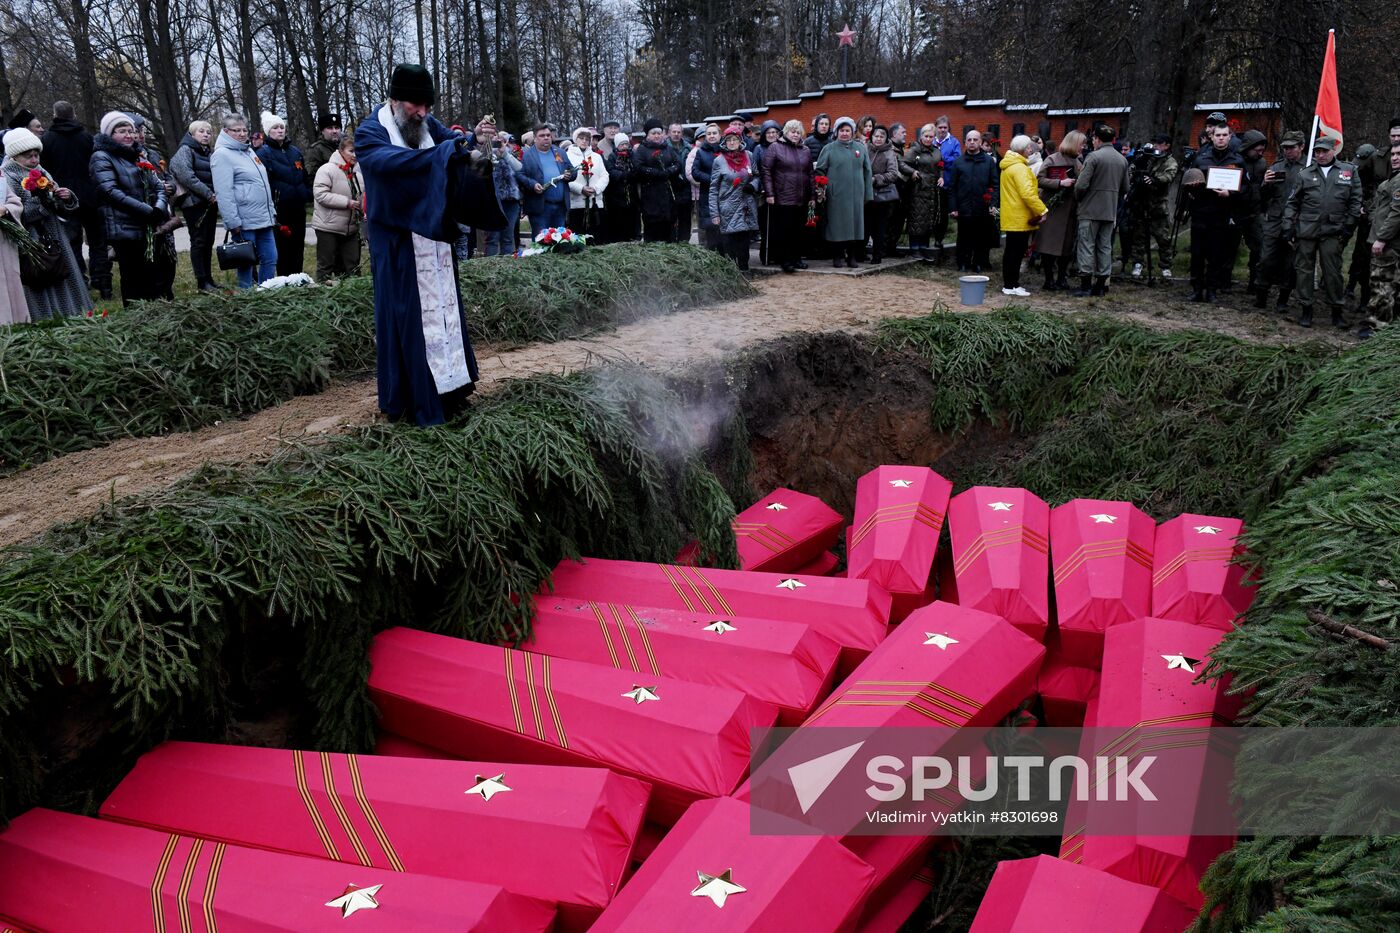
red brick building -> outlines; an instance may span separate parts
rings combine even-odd
[[[910,128],[911,141],[921,124],[932,123],[940,115],[948,115],[952,132],[960,138],[973,128],[1001,141],[1004,148],[1017,133],[1038,134],[1052,146],[1067,132],[1076,128],[1087,133],[1099,120],[1120,127],[1130,109],[1124,106],[1074,109],[1057,108],[1050,103],[1016,103],[1005,100],[970,100],[964,95],[930,95],[924,90],[899,91],[862,84],[828,85],[817,91],[801,93],[796,99],[769,101],[765,106],[742,108],[731,114],[706,116],[702,122],[722,122],[736,115],[760,123],[770,118],[780,123],[796,118],[810,129],[812,119],[821,112],[833,117],[848,116],[857,121],[869,113],[880,123],[902,122]],[[1208,113],[1219,110],[1238,123],[1237,132],[1256,128],[1267,135],[1270,151],[1274,150],[1281,131],[1281,104],[1274,102],[1197,103],[1189,145],[1194,145]]]

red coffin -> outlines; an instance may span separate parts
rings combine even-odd
[[[868,904],[856,933],[899,933],[914,913],[930,896],[933,890],[934,878],[926,868],[904,882],[890,895],[877,904]]]
[[[959,604],[999,615],[1032,637],[1043,642],[1049,622],[1048,568],[1049,508],[1040,498],[1022,488],[974,487],[954,497],[948,510],[953,567]]]
[[[828,550],[809,563],[793,572],[800,576],[827,576],[832,574],[839,561],[835,553]]]
[[[803,727],[935,727],[992,726],[1001,720],[1034,690],[1035,676],[1045,652],[1045,647],[990,613],[939,602],[913,612],[812,715]],[[876,836],[850,835],[843,842],[876,870],[877,898],[891,895],[885,884],[903,881],[931,846],[932,836]]]
[[[1150,751],[1153,743],[1175,734],[1174,745],[1191,739],[1191,730],[1230,725],[1240,706],[1241,699],[1224,694],[1229,682],[1193,683],[1224,633],[1218,630],[1173,620],[1148,618],[1111,628],[1106,635],[1103,668],[1098,696],[1092,708],[1089,727],[1124,729],[1111,748],[1087,748],[1092,733],[1086,733],[1082,756],[1111,754],[1137,756]],[[1197,884],[1213,859],[1233,845],[1233,836],[1183,835],[1109,836],[1084,833],[1091,802],[1071,801],[1066,817],[1066,831],[1059,857],[1104,870],[1120,877],[1159,888],[1195,911],[1204,902]],[[1190,781],[1196,807],[1222,808],[1221,802],[1228,793],[1228,775],[1207,772],[1207,757],[1202,749],[1200,779]],[[1181,824],[1191,827],[1193,813],[1182,811]]]
[[[1060,651],[1066,665],[1098,669],[1101,660],[1103,635],[1106,628],[1152,614],[1152,567],[1155,525],[1152,519],[1130,503],[1076,498],[1052,510],[1049,518]]]
[[[860,477],[857,484],[854,520],[847,537],[848,577],[869,580],[888,590],[899,604],[912,609],[928,600],[920,600],[929,588],[938,542],[952,489],[952,483],[928,468],[884,465]]]
[[[559,904],[560,929],[584,930],[615,894],[627,870],[649,794],[648,785],[603,769],[377,757],[171,742],[147,753],[103,805],[99,815],[108,819],[240,845],[330,859],[350,864],[500,885],[508,891]]]
[[[543,931],[551,928],[553,907],[492,885],[344,864],[238,846],[36,808],[17,818],[0,836],[0,913],[49,933],[91,933],[95,931],[197,931],[207,933],[269,933],[273,931],[342,931],[348,918],[362,931]]]
[[[668,825],[694,800],[730,793],[749,768],[749,730],[775,724],[776,708],[726,688],[689,683],[395,627],[377,636],[371,648],[370,692],[386,731],[460,755],[529,763],[608,767],[654,784],[649,818]]]
[[[455,756],[441,750],[397,736],[387,732],[379,731],[376,737],[375,754],[379,756],[444,760],[460,760]]]
[[[733,798],[721,798],[694,803],[594,925],[593,933],[673,931],[731,933],[755,933],[844,931],[852,929],[874,877],[870,867],[833,839],[816,836],[751,836],[749,807]]]
[[[999,862],[969,933],[1178,933],[1190,925],[1196,915],[1154,888],[1124,880],[1101,871],[1043,855],[1029,859]]]
[[[1069,665],[1056,655],[1049,655],[1041,667],[1037,681],[1037,691],[1040,695],[1045,717],[1045,725],[1049,727],[1079,727],[1084,725],[1088,703],[1097,693],[1100,675],[1097,670]]]
[[[678,609],[720,618],[739,616],[805,623],[837,643],[843,649],[838,678],[884,640],[890,613],[890,595],[879,587],[863,580],[733,571],[590,558],[584,562],[561,561],[543,592],[578,597],[597,601]]]
[[[1154,552],[1152,614],[1157,617],[1174,619],[1228,631],[1253,600],[1255,589],[1246,585],[1246,567],[1231,561],[1245,550],[1237,541],[1244,529],[1240,519],[1184,514],[1161,524],[1156,531]]]
[[[732,524],[736,537],[741,569],[754,571],[793,572],[816,560],[837,541],[843,521],[841,516],[818,498],[785,488],[779,488],[738,514]]]
[[[731,688],[779,707],[779,725],[795,726],[801,722],[830,689],[840,651],[835,642],[801,623],[739,617],[715,618],[677,610],[593,602],[559,595],[535,596],[532,640],[525,646],[538,653],[604,665],[649,675]]]

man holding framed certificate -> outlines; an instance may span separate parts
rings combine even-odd
[[[1232,236],[1231,230],[1243,208],[1244,161],[1231,147],[1231,131],[1228,125],[1213,127],[1210,133],[1210,146],[1197,153],[1195,165],[1205,176],[1205,183],[1195,188],[1191,205],[1191,301],[1215,301],[1215,290],[1229,283]]]
[[[1345,330],[1342,255],[1345,244],[1359,222],[1362,204],[1362,186],[1354,164],[1335,159],[1342,140],[1324,134],[1314,141],[1313,163],[1300,171],[1284,210],[1284,230],[1295,242],[1295,290],[1304,308],[1298,322],[1303,327],[1312,327],[1315,266],[1321,266],[1324,301],[1330,307],[1332,325]]]

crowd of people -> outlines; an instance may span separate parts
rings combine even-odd
[[[459,228],[457,258],[513,254],[521,248],[520,221],[532,237],[561,226],[600,242],[689,242],[693,236],[747,270],[754,244],[761,263],[793,273],[820,259],[841,268],[880,262],[900,250],[977,275],[991,270],[991,251],[1001,249],[1001,288],[1006,296],[1029,296],[1023,274],[1039,269],[1045,290],[1090,297],[1107,293],[1116,266],[1127,278],[1172,281],[1178,231],[1190,232],[1190,295],[1208,303],[1228,291],[1240,251],[1248,249],[1248,290],[1258,307],[1286,312],[1296,296],[1301,326],[1310,327],[1319,302],[1337,326],[1346,328],[1345,305],[1357,294],[1371,324],[1393,318],[1395,266],[1394,177],[1400,125],[1392,125],[1388,147],[1359,146],[1354,163],[1338,160],[1338,141],[1322,135],[1308,160],[1303,133],[1284,133],[1277,162],[1265,164],[1266,135],[1237,127],[1219,113],[1210,115],[1198,146],[1178,159],[1166,134],[1136,147],[1105,124],[1067,132],[1053,148],[1037,135],[1016,135],[1005,148],[975,129],[954,137],[946,115],[918,128],[819,114],[810,124],[732,121],[696,129],[652,119],[630,135],[618,121],[576,128],[567,139],[545,123],[515,138],[487,115],[472,128],[449,127],[486,161],[506,225],[498,230]],[[9,275],[9,318],[81,314],[92,308],[87,286],[111,298],[110,254],[122,271],[122,299],[170,296],[175,267],[174,228],[186,225],[196,286],[216,289],[211,263],[219,218],[233,243],[248,242],[236,276],[241,287],[302,271],[308,204],[316,237],[316,278],[328,281],[362,269],[365,190],[352,139],[334,115],[323,116],[306,155],[288,139],[285,119],[264,112],[257,132],[237,113],[224,117],[217,131],[205,120],[191,123],[169,163],[152,148],[141,116],[113,110],[90,136],[61,101],[48,128],[28,110],[17,115],[4,139],[8,211],[44,249],[24,260],[24,309]],[[1344,247],[1357,235],[1347,280],[1341,270]]]

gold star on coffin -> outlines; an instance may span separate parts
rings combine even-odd
[[[766,506],[766,510],[779,511],[788,510],[786,505],[776,502]]]
[[[342,895],[326,903],[324,906],[341,909],[343,918],[348,918],[356,912],[363,909],[379,909],[379,905],[375,897],[383,885],[379,884],[361,888],[353,884],[349,884]]]
[[[1179,668],[1193,674],[1195,673],[1194,666],[1201,663],[1201,659],[1196,659],[1187,657],[1181,654],[1174,655],[1164,655],[1160,656],[1167,662],[1167,669],[1170,670]]]
[[[913,486],[912,481],[901,479],[889,480],[890,485],[895,488],[909,488]]]
[[[716,620],[703,627],[705,631],[720,634],[737,630],[737,627],[724,620]]]
[[[690,892],[692,896],[708,897],[719,908],[723,908],[728,897],[733,894],[745,893],[747,889],[737,884],[732,881],[732,869],[727,869],[718,875],[713,875],[700,871],[696,871],[700,883]]]
[[[934,633],[926,632],[926,641],[922,644],[927,645],[932,645],[944,651],[949,645],[958,643],[958,640],[942,633]]]
[[[1214,535],[1219,533],[1222,529],[1214,526],[1206,525],[1201,526],[1194,526],[1195,531],[1200,534],[1205,534]]]
[[[1003,502],[991,502],[988,507],[995,511],[1009,511],[1013,508],[1013,503]]]
[[[1116,522],[1116,516],[1102,513],[1090,515],[1095,523],[1105,523],[1112,524]]]
[[[638,705],[648,701],[659,701],[660,698],[656,691],[656,686],[647,687],[634,684],[631,690],[622,694],[623,697],[631,699]]]
[[[504,783],[504,772],[493,777],[484,777],[479,774],[475,776],[475,784],[464,792],[469,795],[479,795],[484,801],[488,801],[497,793],[514,790]]]
[[[805,584],[794,578],[789,578],[781,581],[776,588],[782,588],[794,591],[798,588],[805,588]]]

